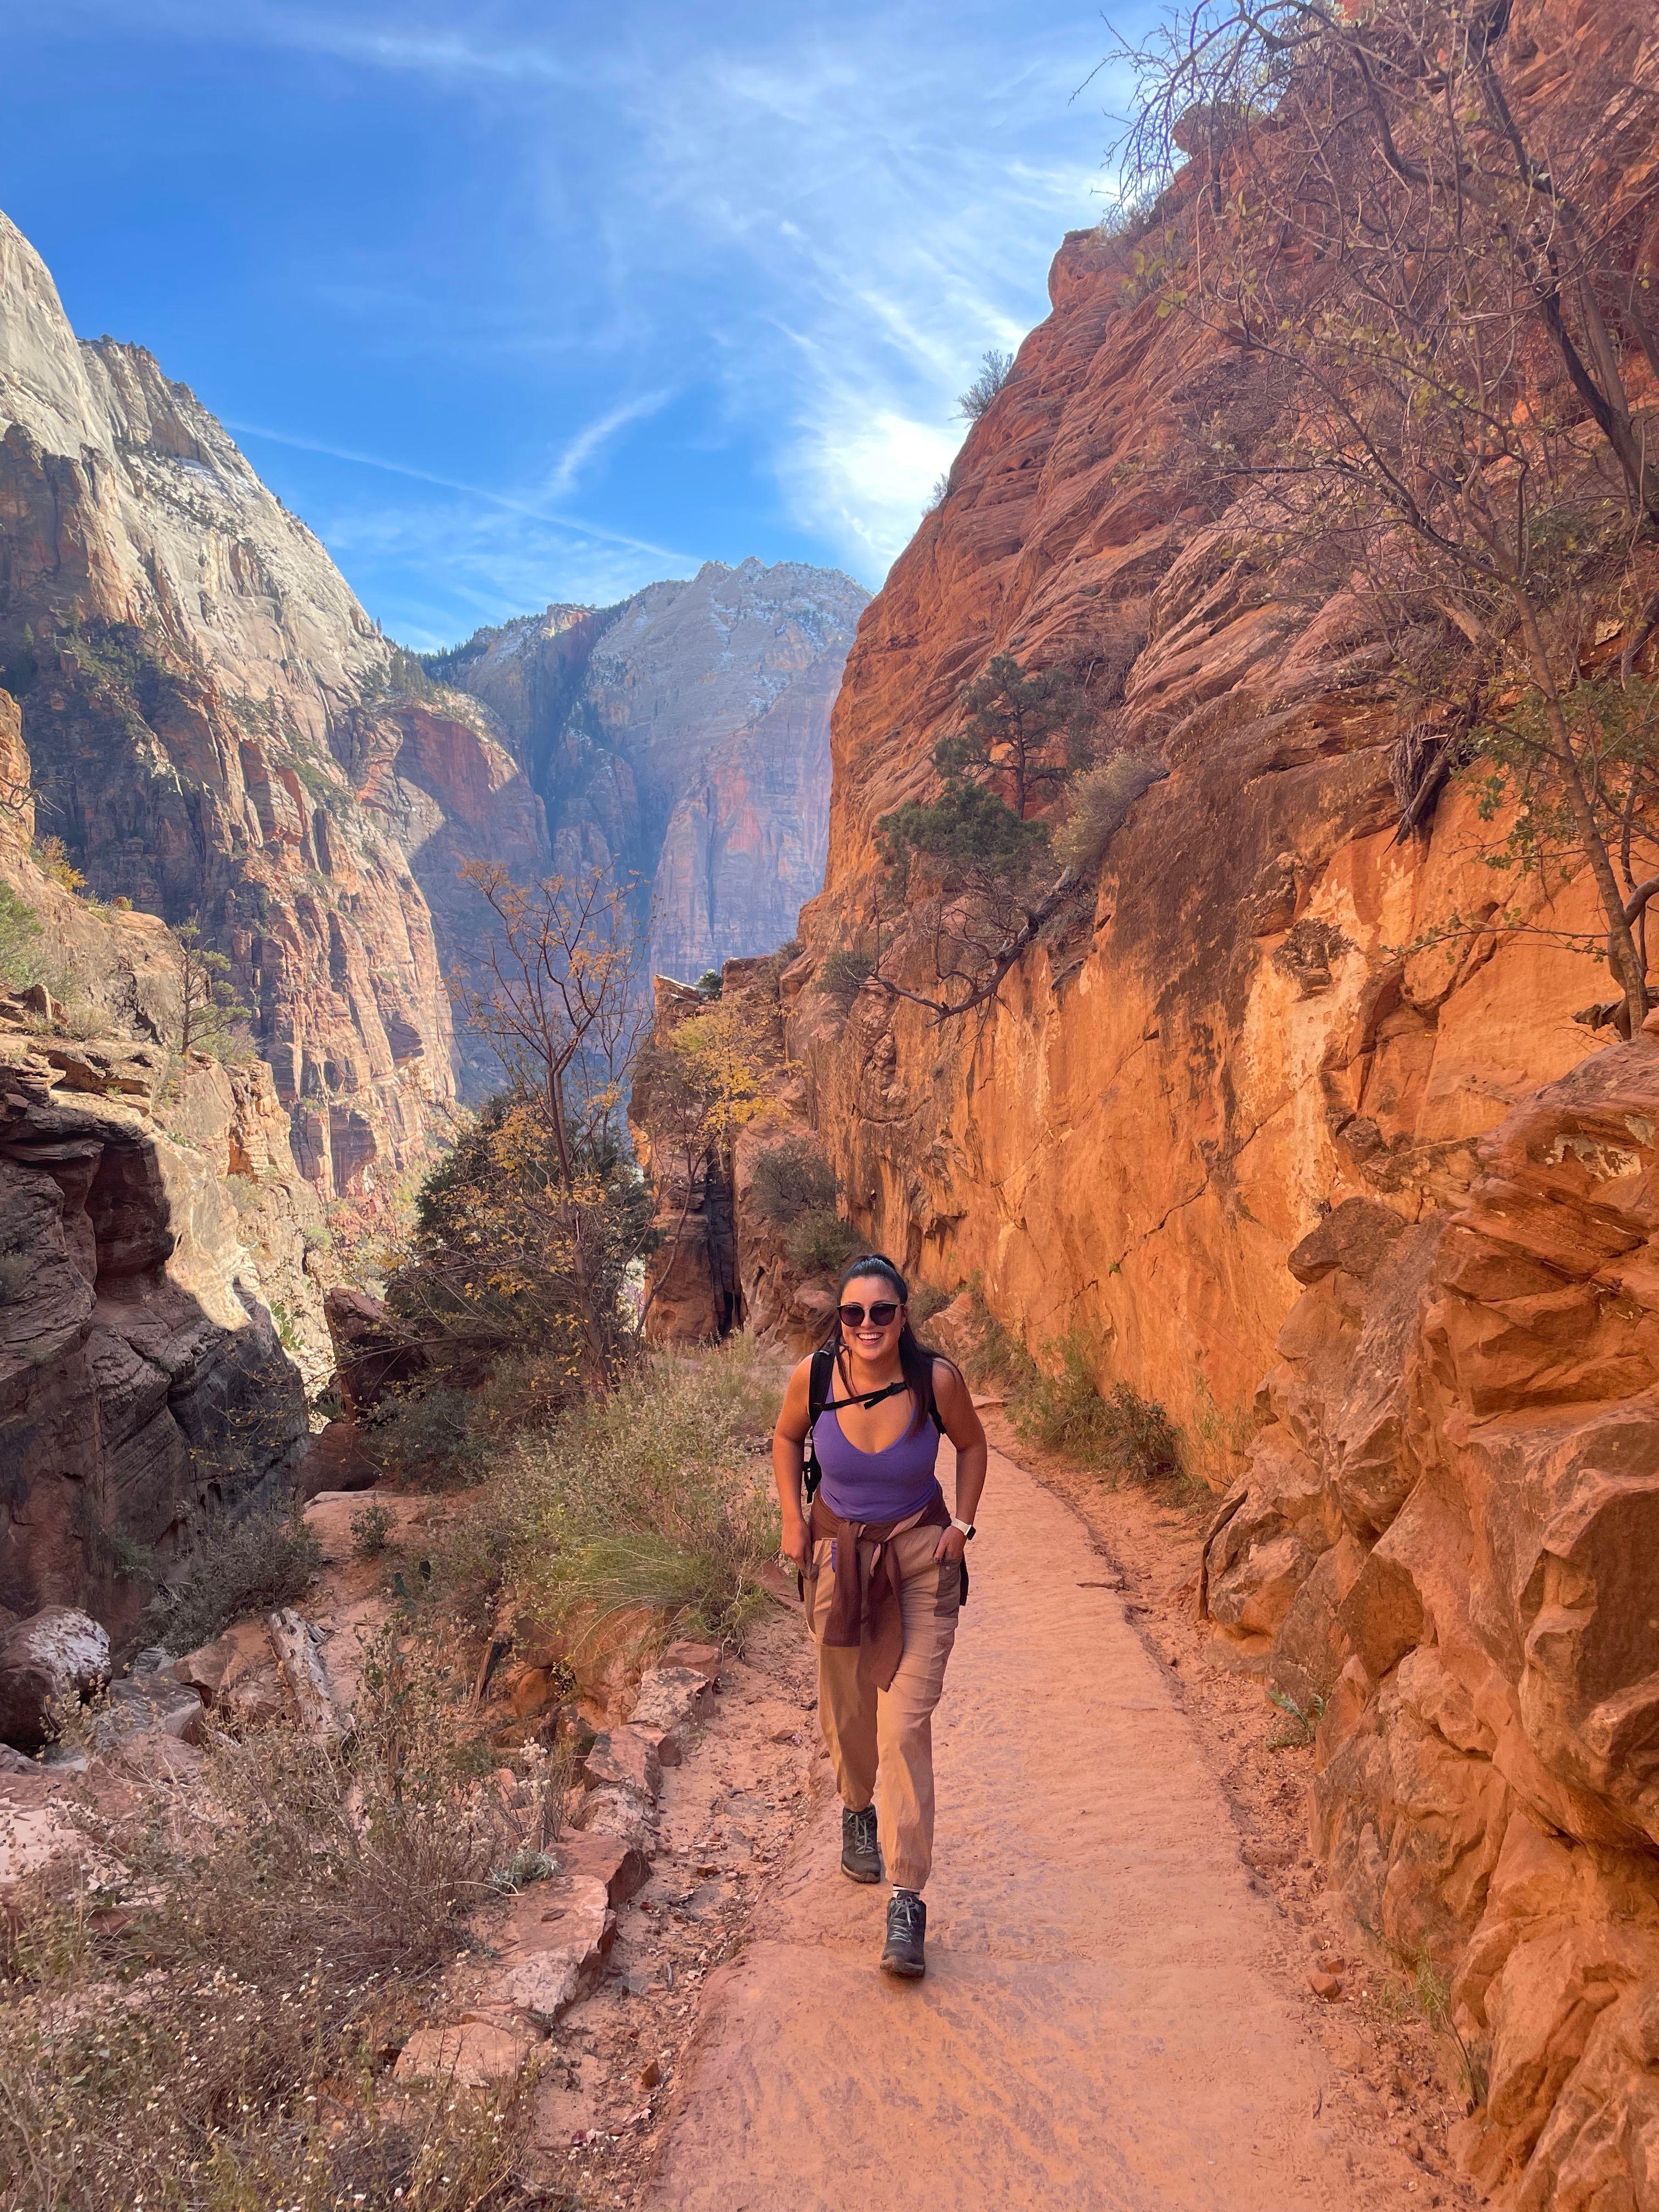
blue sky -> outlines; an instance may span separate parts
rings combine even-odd
[[[963,433],[954,403],[988,345],[1012,346],[1047,310],[1045,272],[1062,233],[1102,214],[1115,83],[1106,76],[1073,97],[1108,42],[1095,7],[1041,0],[1022,4],[665,4],[242,0],[15,0],[0,9],[7,72],[0,201],[51,265],[76,330],[144,343],[228,424],[267,481],[314,527],[389,633],[426,647],[556,599],[605,601],[713,557],[812,560],[878,584]]]

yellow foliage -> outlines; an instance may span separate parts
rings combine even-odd
[[[64,839],[54,836],[40,841],[35,849],[35,860],[47,878],[67,891],[76,893],[85,887],[86,878],[70,861]]]

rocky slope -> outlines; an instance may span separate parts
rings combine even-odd
[[[470,692],[491,708],[526,763],[545,804],[558,864],[612,863],[638,876],[649,908],[651,969],[690,980],[730,957],[769,952],[793,935],[799,908],[822,884],[830,806],[829,720],[847,650],[868,594],[839,572],[748,560],[734,569],[711,561],[689,581],[654,584],[614,608],[560,607],[478,634],[462,648],[427,664],[446,683]]]
[[[0,216],[0,684],[20,701],[41,835],[60,836],[92,890],[177,922],[192,915],[227,954],[292,1123],[296,1158],[325,1194],[351,1188],[419,1157],[456,1095],[445,969],[465,951],[477,911],[455,879],[459,856],[483,849],[511,863],[533,865],[546,854],[541,810],[518,763],[474,702],[438,690],[372,625],[320,545],[265,488],[215,420],[140,347],[75,340],[46,268],[15,228]]]

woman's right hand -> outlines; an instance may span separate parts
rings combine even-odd
[[[806,1573],[811,1563],[811,1540],[806,1522],[803,1517],[795,1516],[784,1519],[780,1550],[801,1573]]]

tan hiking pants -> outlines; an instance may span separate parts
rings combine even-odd
[[[870,1674],[867,1644],[854,1649],[825,1647],[822,1632],[834,1590],[830,1540],[818,1540],[813,1546],[813,1571],[806,1589],[807,1618],[818,1646],[819,1718],[842,1797],[848,1807],[860,1811],[876,1800],[879,1838],[890,1882],[920,1892],[931,1869],[934,1820],[932,1717],[939,1698],[960,1607],[960,1567],[955,1560],[936,1561],[933,1555],[942,1532],[936,1527],[917,1527],[892,1538],[900,1571],[904,1644],[902,1656],[889,1690],[878,1690]],[[860,1583],[866,1581],[874,1545],[860,1545]]]

